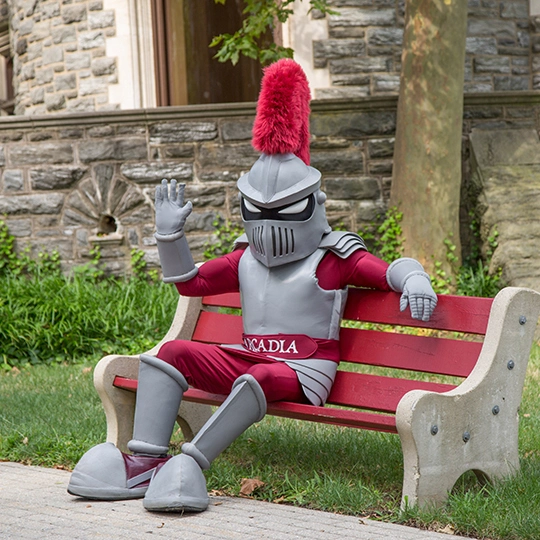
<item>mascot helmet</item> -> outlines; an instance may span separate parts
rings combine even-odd
[[[324,208],[325,194],[320,191],[322,173],[309,165],[309,89],[306,77],[301,67],[294,60],[284,59],[269,66],[264,72],[253,131],[253,146],[263,154],[247,174],[240,177],[237,184],[241,195],[242,217],[252,255],[267,267],[277,266],[305,258],[317,249],[323,236],[330,231]]]

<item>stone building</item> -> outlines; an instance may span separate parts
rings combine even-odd
[[[208,44],[213,36],[239,27],[238,3],[230,0],[224,6],[198,0],[0,0],[0,106],[4,115],[0,121],[0,211],[20,247],[30,245],[34,251],[58,249],[66,267],[86,261],[91,247],[99,244],[110,271],[120,273],[129,269],[129,252],[133,247],[144,251],[148,263],[157,264],[153,230],[152,190],[162,178],[177,178],[187,183],[187,195],[194,201],[195,209],[188,236],[199,259],[205,243],[212,237],[215,220],[239,220],[235,181],[257,159],[249,141],[261,73],[257,63],[242,59],[236,67],[213,61]],[[309,2],[296,0],[294,15],[272,38],[295,51],[295,57],[307,73],[313,93],[312,164],[323,171],[330,223],[357,230],[367,228],[387,206],[392,173],[393,143],[404,18],[404,0],[331,0],[335,14],[308,13]],[[464,171],[470,170],[468,138],[473,129],[502,130],[527,128],[537,133],[540,126],[540,0],[470,0],[465,72]]]
[[[4,59],[4,77],[11,76],[13,88],[13,110],[16,115],[39,115],[52,113],[144,108],[159,106],[255,100],[261,69],[253,62],[242,61],[236,69],[210,61],[214,51],[207,46],[214,35],[235,29],[240,24],[235,2],[224,5],[192,0],[0,0],[0,51]],[[336,13],[322,18],[316,13],[308,13],[309,2],[296,0],[294,16],[280,30],[279,41],[295,50],[295,57],[307,72],[316,99],[394,94],[398,91],[404,15],[404,0],[334,0],[330,2]],[[540,89],[540,31],[536,15],[540,15],[540,0],[469,0],[465,92],[522,91]],[[6,75],[6,62],[11,64]]]

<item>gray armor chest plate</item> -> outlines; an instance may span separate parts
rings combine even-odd
[[[302,260],[271,268],[265,266],[252,256],[249,247],[241,257],[239,268],[239,277],[244,328],[246,334],[264,335],[269,334],[302,334],[321,339],[338,339],[340,323],[347,295],[347,289],[331,291],[324,290],[319,287],[316,275],[317,267],[327,250],[317,249],[313,254]]]

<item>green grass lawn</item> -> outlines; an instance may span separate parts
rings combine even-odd
[[[445,506],[439,510],[399,512],[402,476],[402,455],[398,436],[270,417],[251,428],[215,461],[207,475],[209,491],[238,496],[243,478],[259,478],[264,484],[251,495],[258,499],[374,518],[480,538],[537,540],[540,536],[540,346],[536,345],[531,356],[520,415],[520,439],[521,471],[512,479],[492,485],[481,486],[470,474],[465,475],[458,483]],[[61,364],[29,366],[0,373],[0,459],[50,467],[72,468],[87,449],[105,439],[105,420],[99,399],[92,385],[92,366],[95,360],[86,364]],[[173,438],[172,449],[177,452],[181,441],[178,432]]]

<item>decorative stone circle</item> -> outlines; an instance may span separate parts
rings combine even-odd
[[[78,185],[67,197],[63,217],[63,225],[73,227],[81,227],[98,236],[112,234],[124,235],[124,225],[128,222],[132,225],[135,221],[148,222],[152,220],[153,212],[150,201],[139,187],[128,181],[114,175],[114,167],[110,165],[98,165],[93,168],[93,174],[82,180]]]

